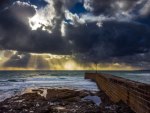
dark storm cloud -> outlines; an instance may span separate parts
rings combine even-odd
[[[57,24],[54,30],[53,29],[53,34],[50,34],[46,31],[44,31],[40,28],[35,31],[32,31],[29,25],[28,20],[29,22],[28,17],[34,16],[33,15],[35,14],[35,10],[34,7],[28,4],[23,3],[19,2],[16,2],[7,9],[6,9],[0,13],[0,33],[1,31],[0,40],[0,44],[3,49],[9,49],[22,51],[37,52],[48,52],[56,54],[69,54],[69,46],[66,42],[66,40],[64,40],[60,37],[61,35],[60,30],[59,32],[60,22],[61,22],[60,19],[56,20],[55,20]],[[61,9],[58,9],[57,12],[58,13],[59,13]],[[60,8],[60,6],[58,6],[58,8]],[[57,3],[56,6],[57,7]]]
[[[0,10],[4,9],[5,8],[9,6],[7,5],[9,5],[14,2],[10,0],[1,0],[0,3]]]
[[[30,48],[26,51],[35,52],[37,52],[44,53],[44,52],[56,54],[70,54],[70,51],[71,53],[69,46],[70,48],[70,46],[65,39],[62,39],[60,32],[53,31],[57,33],[55,34],[49,34],[48,32],[44,31],[43,32],[40,28],[39,30],[35,31],[32,32],[30,36],[30,38],[31,38],[29,43],[32,44],[29,46],[31,46],[31,50]]]
[[[23,2],[30,3],[37,6],[39,8],[46,6],[48,3],[46,1],[42,0],[20,0],[19,1]],[[9,6],[13,3],[17,1],[19,0],[16,0],[0,0],[0,8],[3,9]]]
[[[131,9],[132,9],[136,2],[137,4],[137,2],[141,0],[85,0],[85,7],[89,10],[90,10],[96,15],[104,14],[109,15],[107,16],[113,15],[119,12],[120,11],[127,11]]]
[[[146,5],[149,3],[148,0],[116,0],[114,3],[114,0],[94,0],[92,1],[88,0],[84,0],[84,8],[91,11],[85,13],[90,13],[93,16],[89,22],[79,22],[81,14],[79,15],[71,14],[73,15],[69,21],[72,22],[67,22],[65,11],[70,9],[80,2],[80,0],[76,0],[69,2],[72,0],[52,0],[55,11],[55,15],[52,21],[52,26],[47,26],[43,25],[36,30],[32,30],[29,24],[28,18],[34,16],[38,10],[34,6],[29,3],[21,2],[16,2],[10,5],[8,5],[7,9],[0,11],[0,47],[4,49],[8,49],[21,51],[32,52],[44,53],[63,54],[69,54],[73,53],[77,59],[84,61],[91,62],[95,61],[100,62],[108,62],[113,61],[126,62],[128,63],[128,56],[136,56],[140,54],[145,54],[149,52],[150,46],[150,24],[149,7]],[[102,21],[102,25],[100,28],[97,24],[99,20],[93,22],[92,18],[96,18],[98,14],[99,15],[103,15],[110,18]],[[126,20],[122,21],[125,17],[125,15],[116,18],[116,14],[121,14],[124,12],[130,17]],[[62,23],[64,23],[64,28],[65,36],[62,36]],[[42,30],[43,27],[51,29],[52,33],[50,33],[46,30]],[[146,55],[141,62],[144,61],[148,55]],[[47,2],[46,6],[51,3]],[[46,16],[52,16],[53,12],[52,14]],[[110,19],[114,17],[116,19]]]
[[[142,69],[150,69],[150,61],[149,56],[150,58],[150,52],[146,53],[144,53],[132,55],[124,56],[120,57],[116,59],[112,59],[111,62],[117,63],[116,62],[122,63],[135,67]]]
[[[42,56],[37,55],[36,54],[34,58],[31,54],[23,52],[19,52],[15,53],[14,55],[12,55],[10,59],[3,64],[3,67],[14,67],[18,68],[16,67],[25,68],[29,68],[33,69],[31,68],[42,69],[49,69],[50,67],[49,68],[49,64],[45,59],[44,60]],[[32,62],[31,59],[34,60],[38,61],[34,64],[33,60]],[[33,58],[35,59],[32,59]]]
[[[0,45],[5,49],[16,49],[20,47],[21,46],[23,47],[24,45],[22,44],[26,44],[26,37],[23,35],[27,35],[30,31],[31,29],[27,26],[28,16],[33,16],[35,13],[35,9],[32,7],[28,5],[16,3],[13,5],[12,5],[7,9],[6,9],[0,13],[0,27],[1,31],[0,31],[2,35],[0,37]],[[25,16],[24,14],[25,12]]]
[[[68,34],[70,37],[70,39],[73,43],[75,47],[75,52],[84,53],[83,57],[82,54],[76,56],[83,58],[81,59],[83,60],[84,59],[88,61],[95,61],[93,60],[101,61],[106,59],[124,56],[128,55],[132,55],[140,53],[145,53],[149,51],[150,47],[149,43],[150,41],[149,36],[150,38],[150,28],[145,26],[142,24],[127,22],[107,21],[103,23],[103,27],[101,28],[100,28],[94,23],[89,24],[80,26],[77,30],[74,26],[68,26]]]
[[[150,14],[144,16],[140,16],[140,17],[135,19],[135,21],[139,22],[139,23],[143,24],[148,27],[150,26]]]
[[[31,56],[29,55],[31,54],[18,52],[10,58],[7,62],[3,64],[3,67],[19,67],[23,68],[27,67],[28,63],[29,60]]]

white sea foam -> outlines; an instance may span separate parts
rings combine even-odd
[[[1,77],[1,71],[0,74],[0,100],[3,100],[3,98],[7,98],[13,95],[17,92],[19,92],[27,88],[60,88],[58,87],[64,88],[77,89],[82,90],[86,90],[97,91],[98,90],[97,85],[93,82],[84,79],[84,72],[47,72],[39,72],[41,71],[35,72],[19,72],[15,71],[17,72],[4,73],[3,71],[2,75],[3,74]]]

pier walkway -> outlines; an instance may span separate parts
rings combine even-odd
[[[146,84],[129,80],[124,78],[119,77],[107,74],[93,73],[85,73],[85,77],[86,79],[90,79],[96,82],[99,88],[106,93],[113,102],[117,102],[122,101],[128,105],[131,109],[137,113],[150,113],[150,84]]]

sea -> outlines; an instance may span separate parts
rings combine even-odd
[[[19,94],[28,88],[65,88],[81,90],[97,91],[99,90],[95,82],[93,82],[90,80],[84,79],[84,76],[85,72],[93,72],[94,74],[94,71],[0,71],[0,101],[2,101],[15,95]],[[98,71],[98,73],[106,73],[121,77],[132,80],[144,83],[150,84],[150,71]]]

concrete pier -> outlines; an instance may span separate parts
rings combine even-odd
[[[133,81],[119,77],[107,74],[93,73],[85,73],[85,77],[86,79],[90,79],[96,82],[99,88],[106,93],[113,102],[117,102],[122,101],[128,105],[131,109],[137,113],[150,113],[150,84],[146,84],[138,82]]]

